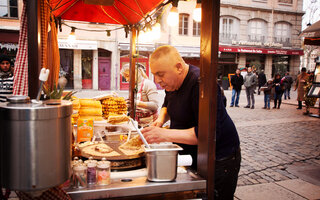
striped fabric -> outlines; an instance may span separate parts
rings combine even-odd
[[[13,91],[13,82],[14,78],[12,75],[11,77],[1,78],[0,79],[0,102],[4,102],[6,101],[6,97],[12,95]]]
[[[24,0],[23,3],[24,3],[23,8],[20,24],[20,28],[19,41],[18,49],[14,70],[14,75],[15,77],[13,85],[13,94],[16,95],[28,95],[28,54],[27,33],[27,22],[26,5],[26,1],[28,0]]]

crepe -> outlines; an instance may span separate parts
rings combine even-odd
[[[136,136],[130,139],[130,140],[119,146],[119,150],[123,152],[126,155],[135,155],[140,153],[144,151],[143,150],[141,146],[143,144],[142,140],[141,140],[139,135],[136,135]]]
[[[108,119],[108,123],[115,124],[126,122],[129,120],[129,117],[125,115],[111,115],[113,116],[109,116]]]
[[[119,156],[120,154],[112,149],[112,148],[105,144],[95,144],[97,145],[88,146],[82,149],[82,151],[85,155],[86,154],[96,157],[108,157]]]

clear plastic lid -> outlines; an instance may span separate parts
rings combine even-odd
[[[88,168],[92,168],[97,166],[97,163],[93,162],[89,162],[87,165]]]
[[[97,167],[100,168],[105,169],[110,167],[110,162],[108,161],[102,161],[98,162],[98,163]]]
[[[83,164],[78,164],[74,166],[73,169],[75,171],[80,171],[88,169],[87,168],[87,166]]]

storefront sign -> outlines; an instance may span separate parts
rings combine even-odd
[[[97,50],[97,42],[95,41],[88,41],[78,40],[74,42],[71,43],[67,41],[69,40],[58,40],[59,49],[74,49],[91,50]]]
[[[258,48],[244,47],[235,47],[219,46],[219,51],[223,52],[227,52],[244,53],[248,53],[265,54],[269,54],[286,55],[304,55],[303,50],[293,50],[275,49]]]
[[[268,42],[258,42],[242,41],[237,41],[233,40],[232,43],[232,45],[239,45],[254,46],[258,46],[271,47],[275,47],[282,48],[283,46],[284,45],[280,43]]]

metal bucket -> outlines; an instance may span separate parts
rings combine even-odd
[[[26,98],[22,101],[20,96],[16,102],[13,97],[12,103],[7,103],[0,105],[0,125],[1,129],[0,140],[0,155],[1,185],[6,188],[14,190],[26,191],[46,189],[60,184],[67,180],[70,174],[71,146],[71,135],[72,131],[71,122],[72,106],[71,102],[67,101],[44,102],[43,104],[32,103]]]
[[[177,163],[178,151],[183,150],[181,147],[175,144],[168,144],[162,145],[156,144],[152,145],[151,143],[150,148],[145,148],[146,153],[147,171],[148,171],[147,178],[149,181],[160,182],[173,181],[176,179],[177,173]]]

